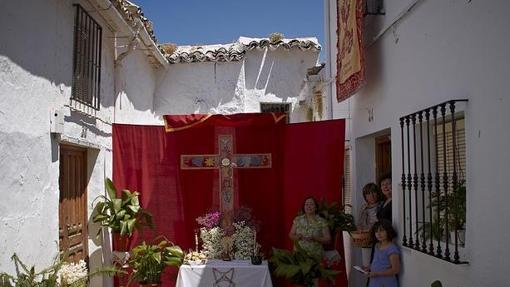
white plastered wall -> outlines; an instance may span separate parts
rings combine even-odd
[[[168,70],[159,72],[159,77],[155,100],[155,111],[157,115],[172,114],[207,113],[220,113],[227,114],[249,112],[260,112],[260,103],[290,103],[292,107],[291,118],[292,122],[306,121],[306,109],[299,105],[299,98],[305,76],[308,68],[315,66],[318,58],[318,52],[293,50],[289,51],[279,50],[274,51],[264,50],[253,50],[246,53],[245,57],[242,61],[222,63],[185,63],[169,65]]]
[[[127,56],[117,63],[115,70],[115,87],[116,97],[114,117],[114,122],[118,123],[133,124],[141,124],[158,125],[162,123],[162,119],[154,114],[154,98],[157,85],[157,71],[162,70],[164,72],[165,68],[161,66],[157,68],[149,62],[145,53],[136,49],[133,51],[128,52]],[[122,45],[122,40],[117,45]]]
[[[394,202],[394,225],[400,229],[401,201],[398,184],[401,172],[399,117],[451,99],[464,98],[470,101],[465,107],[466,125],[467,172],[467,224],[466,245],[462,255],[469,261],[469,265],[456,265],[428,256],[407,248],[403,248],[403,270],[400,276],[401,286],[430,286],[431,282],[438,279],[446,286],[507,286],[508,280],[505,275],[510,268],[510,261],[503,259],[508,257],[507,246],[510,239],[510,233],[501,221],[510,211],[508,189],[505,179],[510,172],[508,147],[510,143],[510,135],[508,131],[510,100],[507,90],[507,82],[510,77],[509,55],[510,42],[506,36],[510,21],[506,14],[510,7],[510,3],[504,0],[484,1],[421,1],[394,26],[373,43],[373,38],[386,28],[415,1],[385,1],[386,16],[372,16],[367,28],[367,85],[349,100],[334,107],[334,118],[343,117],[343,106],[349,105],[352,118],[351,142],[357,155],[359,150],[358,140],[387,128],[391,128],[392,140],[392,159]],[[373,162],[353,161],[353,183],[362,181],[360,171],[373,168]],[[360,280],[353,279],[350,286],[360,286]],[[373,112],[373,121],[369,121],[368,111]],[[336,47],[336,42],[327,44],[332,48]],[[336,27],[336,21],[331,21],[332,27]],[[335,60],[328,62],[334,66]]]
[[[88,1],[79,1],[84,8],[103,28],[100,111],[83,113],[70,104],[73,60],[73,45],[75,2],[62,0],[34,1],[1,1],[0,6],[0,68],[0,184],[0,195],[4,198],[0,202],[0,271],[14,273],[14,266],[9,257],[15,252],[28,265],[35,265],[38,270],[49,265],[58,253],[59,199],[59,144],[70,144],[87,149],[88,179],[88,206],[89,223],[93,199],[104,192],[104,179],[111,176],[112,167],[111,138],[111,124],[114,119],[115,87],[114,77],[118,76],[123,84],[119,88],[119,97],[124,97],[124,109],[119,108],[119,120],[129,119],[133,122],[151,123],[155,121],[152,109],[152,99],[155,82],[154,72],[146,59],[137,50],[125,58],[121,70],[118,75],[114,75],[114,36],[126,36],[118,34]],[[89,244],[90,268],[94,269],[104,262],[109,263],[109,238],[105,238],[105,250],[100,247],[103,242],[94,238],[98,227],[89,224]],[[63,132],[55,134],[50,132],[50,117],[56,111],[64,114]],[[110,286],[111,279],[96,277],[91,282],[91,286]]]

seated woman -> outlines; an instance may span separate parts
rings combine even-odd
[[[318,215],[318,203],[312,196],[305,199],[302,209],[304,214],[299,215],[295,218],[289,235],[290,239],[296,241],[309,255],[314,257],[319,260],[323,259],[324,251],[323,244],[329,243],[331,239],[330,232],[326,220]]]

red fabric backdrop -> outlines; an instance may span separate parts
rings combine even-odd
[[[261,229],[257,237],[267,253],[271,247],[290,248],[291,243],[287,236],[294,217],[301,207],[304,198],[311,195],[318,199],[341,200],[341,180],[343,172],[344,120],[297,124],[285,124],[277,114],[238,114],[227,116],[166,116],[166,127],[114,124],[113,129],[113,179],[117,188],[140,191],[141,204],[153,214],[156,228],[134,236],[130,247],[143,240],[150,240],[160,233],[186,250],[194,247],[194,233],[197,227],[196,218],[211,209],[217,209],[217,199],[218,172],[214,170],[180,170],[180,154],[217,154],[217,134],[231,134],[235,139],[235,153],[272,153],[272,168],[234,170],[238,192],[237,199],[239,205],[251,208],[255,217],[261,221]]]

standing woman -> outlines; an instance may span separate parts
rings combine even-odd
[[[303,210],[303,214],[298,216],[293,220],[293,224],[289,236],[289,238],[297,242],[309,255],[314,257],[319,260],[323,259],[324,251],[323,244],[329,243],[331,239],[330,232],[326,220],[318,215],[318,203],[312,196],[305,199],[302,210]]]
[[[377,218],[380,220],[387,220],[392,223],[392,180],[391,175],[384,175],[380,182],[380,188],[384,197],[384,201],[380,206],[378,211],[377,212]]]
[[[362,192],[364,200],[365,201],[361,207],[359,213],[358,222],[357,226],[359,230],[370,230],[374,223],[378,221],[377,214],[381,202],[383,197],[381,192],[378,186],[374,183],[368,183],[363,187]]]
[[[363,187],[362,191],[364,202],[359,211],[358,223],[357,226],[358,230],[369,231],[372,227],[378,220],[377,215],[383,196],[377,184],[373,183],[368,183]],[[373,249],[370,247],[362,247],[362,265],[364,268],[368,268],[370,264],[371,253]]]

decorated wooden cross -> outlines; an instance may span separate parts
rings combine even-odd
[[[234,169],[248,169],[271,168],[271,153],[249,154],[236,154],[234,151],[234,139],[232,135],[228,134],[220,134],[218,137],[217,154],[181,155],[180,162],[181,169],[188,170],[192,170],[215,169],[219,171],[219,184],[218,188],[219,197],[220,211],[225,214],[229,214],[234,208],[235,202],[238,202],[234,197],[237,193],[234,175]]]

